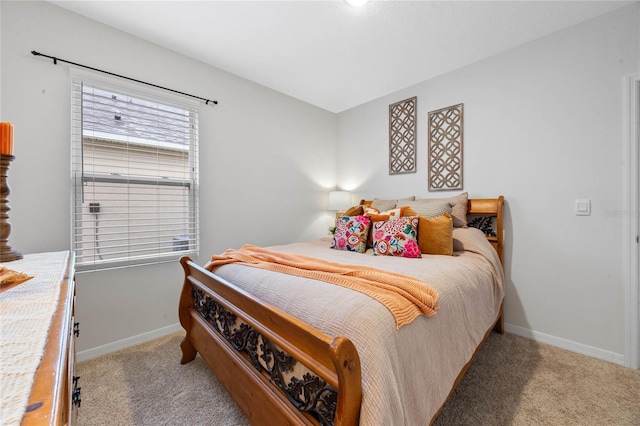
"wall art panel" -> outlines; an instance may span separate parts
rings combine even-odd
[[[453,190],[463,190],[463,104],[458,104],[428,113],[428,191]]]
[[[417,122],[416,116],[417,104],[417,97],[414,97],[389,105],[389,175],[409,173],[415,173],[417,160],[416,151],[416,144]]]

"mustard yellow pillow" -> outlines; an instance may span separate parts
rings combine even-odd
[[[401,208],[400,206],[401,212],[401,216],[418,216],[419,214],[410,207],[408,206],[402,206]]]
[[[453,222],[451,215],[445,212],[443,215],[433,218],[420,217],[418,229],[418,244],[423,254],[448,255],[453,255],[453,240],[452,236]]]

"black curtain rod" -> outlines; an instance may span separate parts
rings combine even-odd
[[[42,56],[53,60],[53,64],[56,65],[58,61],[63,62],[84,68],[99,72],[132,81],[168,91],[180,94],[186,96],[204,101],[207,106],[210,103],[217,105],[219,101],[211,100],[197,96],[175,90],[154,84],[135,79],[92,67],[76,63],[51,56],[40,53],[36,51],[30,51],[35,56]]]

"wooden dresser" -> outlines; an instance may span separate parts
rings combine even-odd
[[[24,416],[21,425],[74,425],[80,403],[80,390],[75,372],[75,339],[79,332],[74,317],[75,290],[74,269],[74,255],[68,252],[66,257],[61,251],[62,256],[51,257],[61,265],[51,265],[54,270],[57,266],[63,271],[61,278],[47,278],[47,285],[59,286],[60,291],[46,339],[43,357],[35,373],[34,379]],[[34,261],[40,261],[42,254],[24,255],[22,262]],[[18,262],[11,262],[4,265],[10,268]]]

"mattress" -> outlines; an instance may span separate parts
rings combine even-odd
[[[372,249],[362,253],[330,249],[331,239],[326,239],[269,247],[274,250],[305,255],[334,262],[378,268],[414,277],[437,290],[439,309],[436,315],[429,317],[421,316],[397,330],[393,316],[386,307],[369,296],[351,289],[317,280],[279,273],[238,264],[223,265],[215,270],[216,274],[248,292],[309,324],[327,335],[348,337],[358,350],[362,369],[362,401],[360,419],[361,425],[427,424],[446,400],[461,370],[471,358],[487,331],[496,321],[504,295],[503,285],[504,274],[497,254],[482,232],[474,228],[453,228],[455,256],[425,255],[417,259],[373,255]]]

